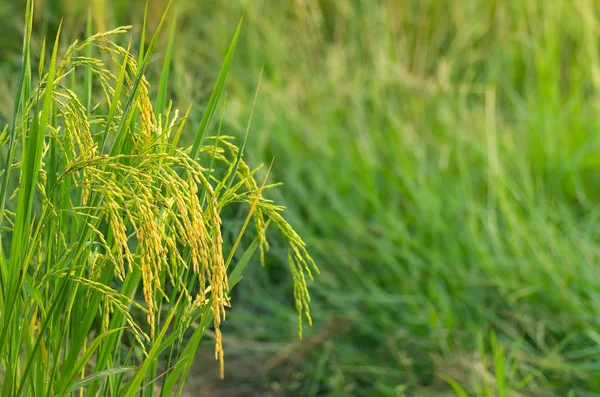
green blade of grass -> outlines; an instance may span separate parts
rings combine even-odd
[[[503,347],[499,344],[497,340],[496,333],[492,331],[490,337],[492,350],[494,357],[494,367],[496,379],[498,397],[506,397],[505,367],[504,351]]]
[[[228,189],[230,188],[236,176],[239,165],[245,149],[247,142],[254,112],[260,91],[264,69],[261,72],[255,93],[253,103],[248,121],[246,127],[244,135],[242,144],[238,152],[237,157],[234,164],[233,171],[229,177],[229,181],[225,181]]]
[[[177,13],[175,13],[172,22],[168,45],[166,51],[160,78],[157,96],[155,104],[155,111],[159,114],[163,113],[167,105],[168,83],[173,49],[177,24]]]
[[[46,36],[44,36],[42,43],[40,59],[38,69],[38,78],[41,79],[43,75],[45,57],[46,47]]]
[[[84,80],[85,98],[85,104],[88,114],[92,109],[92,70],[90,66],[86,66],[85,71]],[[86,33],[89,38],[92,34],[92,8],[91,5],[88,9],[87,16]],[[86,49],[86,57],[91,59],[93,54],[93,46],[89,45]]]
[[[124,368],[117,368],[100,371],[91,374],[73,383],[69,390],[70,393],[78,390],[84,388],[93,382],[99,381],[108,377],[120,374],[131,372],[135,369],[130,367],[126,367]]]
[[[23,49],[21,63],[21,69],[17,85],[17,89],[13,114],[10,124],[9,131],[9,142],[8,155],[6,159],[4,170],[4,175],[2,181],[2,187],[0,191],[0,227],[2,227],[4,217],[4,213],[6,198],[11,171],[11,165],[14,159],[16,144],[16,128],[17,120],[23,95],[28,96],[28,92],[23,88],[31,78],[30,63],[30,46],[33,21],[33,7],[34,1],[31,0],[27,2],[25,17],[25,23],[23,43]],[[0,233],[0,242],[3,235]],[[6,269],[2,272],[6,275]],[[3,280],[4,275],[0,276]]]
[[[117,81],[115,86],[115,90],[106,122],[105,130],[101,140],[100,151],[103,152],[109,132],[111,126],[115,115],[119,106],[119,102],[126,72],[127,68],[127,63],[128,61],[127,56],[125,56],[122,63]],[[132,39],[130,39],[127,50],[127,54],[131,48]]]
[[[71,368],[69,368],[67,374],[63,374],[61,377],[61,381],[58,385],[56,391],[57,395],[61,395],[67,391],[67,389],[71,387],[75,381],[77,375],[88,362],[93,354],[100,345],[102,341],[111,335],[119,332],[127,328],[118,328],[109,330],[96,337],[90,345],[81,356],[78,362]],[[94,379],[89,379],[87,383],[91,382]],[[109,375],[109,373],[105,373],[105,377]]]
[[[200,123],[191,151],[191,155],[192,159],[197,159],[205,137],[206,132],[209,126],[216,109],[220,97],[229,71],[243,22],[243,17],[238,24],[237,28],[227,53],[220,71],[212,93]]]
[[[144,57],[145,53],[145,48],[146,28],[147,20],[148,8],[148,4],[149,0],[146,0],[144,9],[144,13],[141,32],[140,39],[140,43],[138,57],[138,61],[142,61]]]
[[[452,388],[458,397],[469,397],[468,395],[462,386],[452,378],[448,377],[444,377],[444,379]]]

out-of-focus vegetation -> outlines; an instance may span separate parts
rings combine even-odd
[[[591,0],[436,0],[204,1],[180,0],[169,92],[180,109],[192,102],[205,103],[237,22],[244,14],[244,25],[227,85],[224,132],[243,135],[261,70],[264,74],[247,146],[248,161],[269,161],[275,155],[274,179],[286,182],[276,197],[289,207],[289,219],[303,234],[323,273],[312,289],[315,325],[297,342],[295,315],[290,299],[291,284],[276,264],[286,258],[275,240],[264,270],[253,265],[236,297],[237,303],[225,327],[229,383],[212,382],[205,367],[197,369],[197,381],[223,395],[273,394],[324,395],[482,395],[593,396],[600,392],[600,228],[600,146],[600,107],[599,4]],[[0,117],[7,117],[21,35],[10,27],[19,6],[3,0],[2,66]],[[142,2],[93,0],[95,26],[139,25],[144,7]],[[66,15],[65,27],[75,34],[83,28],[87,5],[47,0],[38,2],[54,20],[35,29],[51,36],[60,15]],[[160,18],[164,1],[150,1],[149,25]],[[150,69],[160,69],[168,39],[165,34]],[[195,108],[191,117],[198,122],[203,108]]]

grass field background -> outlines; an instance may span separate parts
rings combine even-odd
[[[169,93],[182,112],[192,101],[205,104],[240,17],[245,20],[227,85],[226,107],[219,107],[227,134],[243,135],[262,70],[263,76],[245,157],[252,165],[276,159],[272,179],[285,182],[277,198],[288,207],[287,218],[305,238],[322,272],[311,288],[314,325],[299,342],[289,275],[283,273],[285,257],[275,240],[264,269],[254,262],[234,298],[236,303],[225,324],[226,380],[220,382],[209,344],[205,354],[200,354],[190,390],[210,395],[559,396],[600,396],[600,116],[600,3],[589,0],[304,0],[175,1],[177,20]],[[22,3],[1,0],[0,118],[9,119],[22,39]],[[36,2],[45,12],[34,33],[38,49],[44,34],[53,35],[61,16],[65,15],[64,37],[83,37],[88,4],[57,0]],[[93,0],[92,6],[95,31],[131,23],[138,32],[144,13],[144,2]],[[166,2],[156,0],[148,5],[149,25],[158,23]],[[164,34],[150,68],[160,69],[169,37]],[[203,108],[195,107],[191,119],[199,121]]]

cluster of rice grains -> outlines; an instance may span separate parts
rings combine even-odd
[[[137,65],[130,52],[110,39],[113,35],[126,32],[128,28],[120,28],[103,34],[98,34],[69,47],[57,69],[53,96],[56,118],[46,139],[43,161],[44,165],[39,185],[45,213],[61,222],[55,244],[67,250],[74,250],[89,258],[84,262],[87,269],[71,276],[73,281],[86,285],[89,290],[103,292],[102,323],[106,330],[115,309],[120,312],[142,349],[151,341],[160,322],[161,305],[183,298],[188,326],[203,313],[212,316],[216,337],[216,356],[223,372],[223,355],[220,326],[229,302],[228,268],[231,257],[224,259],[220,212],[223,207],[234,202],[248,203],[260,242],[261,260],[268,245],[265,235],[267,220],[280,229],[289,247],[289,260],[295,283],[294,293],[300,318],[304,312],[310,322],[306,277],[312,278],[310,267],[317,270],[302,241],[281,215],[283,208],[262,197],[262,190],[273,186],[259,186],[254,177],[258,169],[251,170],[243,160],[231,137],[210,138],[209,145],[202,147],[197,160],[176,145],[188,115],[181,117],[169,105],[163,114],[156,115],[148,97],[149,83],[142,77],[134,96],[129,96],[136,84]],[[104,100],[86,109],[75,92],[67,87],[71,77],[80,70],[92,73],[95,86],[102,90]],[[144,304],[139,304],[119,292],[119,287],[126,278],[141,275]],[[43,79],[28,101],[28,114],[34,111],[48,83]],[[216,178],[218,173],[199,165],[200,158],[210,159],[210,164],[219,164],[225,170],[221,179]],[[51,197],[59,195],[67,198],[70,215],[64,216],[64,205],[57,209]],[[146,314],[147,325],[139,324],[129,312],[134,307]],[[114,277],[109,284],[100,281],[101,275],[109,267],[114,270]],[[94,58],[81,55],[91,45],[101,56]],[[118,73],[114,74],[101,59],[115,63]],[[52,175],[48,167],[57,162],[64,165]],[[56,192],[59,183],[72,187],[72,191]],[[82,232],[86,247],[76,247]],[[118,101],[124,97],[134,98],[126,104]]]

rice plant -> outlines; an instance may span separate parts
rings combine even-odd
[[[317,269],[301,238],[282,217],[283,208],[262,196],[264,191],[278,185],[267,183],[269,170],[258,179],[259,168],[251,168],[243,159],[243,144],[239,148],[232,137],[218,131],[212,138],[208,133],[233,56],[241,24],[235,34],[191,148],[181,147],[179,138],[190,129],[186,123],[190,110],[182,114],[166,100],[170,50],[166,57],[156,100],[152,102],[145,72],[166,16],[165,12],[147,48],[141,45],[138,58],[131,53],[132,37],[127,48],[116,43],[130,32],[129,26],[94,35],[88,21],[88,38],[61,51],[59,29],[48,61],[41,52],[39,66],[34,67],[31,46],[34,0],[27,4],[22,61],[12,121],[2,130],[0,142],[5,157],[0,194],[0,240],[0,381],[2,396],[107,395],[130,396],[179,395],[202,337],[210,326],[214,330],[215,356],[224,375],[224,356],[220,326],[231,303],[229,295],[254,253],[268,250],[267,227],[279,230],[286,241],[294,283],[294,293],[300,326],[303,316],[309,320],[307,281]],[[230,205],[246,205],[247,215],[235,240],[230,244],[223,243],[221,211]],[[256,236],[241,255],[236,253],[251,223]]]

